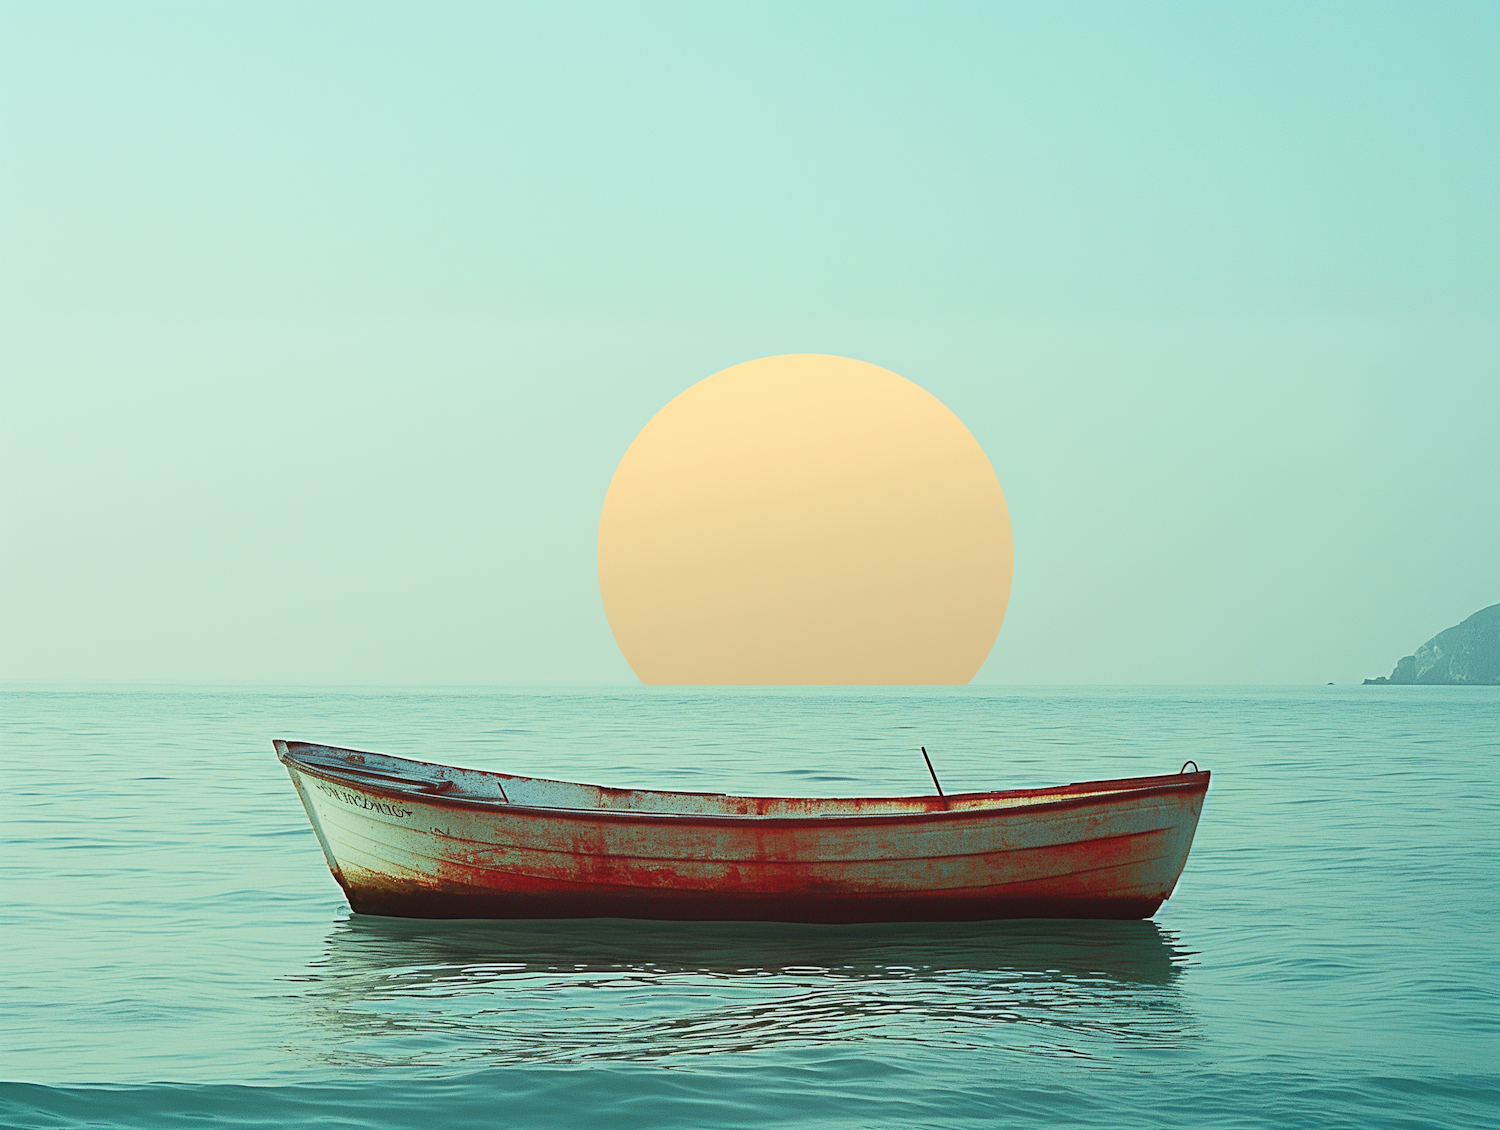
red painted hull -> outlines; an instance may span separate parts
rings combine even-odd
[[[453,768],[368,753],[277,741],[277,750],[298,790],[335,876],[357,913],[430,918],[552,918],[575,917],[843,922],[1049,918],[1146,918],[1169,896],[1185,863],[1210,779],[1206,772],[947,797],[865,798],[757,798],[618,790]]]

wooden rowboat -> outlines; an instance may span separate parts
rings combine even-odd
[[[1169,897],[1186,862],[1211,774],[1199,771],[1034,789],[931,796],[831,799],[756,797],[618,789],[460,768],[326,746],[277,740],[274,745],[302,800],[334,876],[357,913],[424,918],[625,918],[844,922],[1037,918],[1147,919]]]

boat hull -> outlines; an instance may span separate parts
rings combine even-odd
[[[758,894],[681,891],[659,892],[638,889],[534,892],[454,885],[443,887],[378,878],[344,885],[349,904],[356,913],[394,917],[440,919],[513,919],[628,918],[675,921],[770,921],[833,924],[881,922],[968,921],[1035,918],[1133,920],[1150,918],[1162,904],[1163,898],[1108,896],[1021,896],[1002,890],[981,890],[942,898],[931,894],[897,895],[864,895]]]
[[[470,795],[484,783],[467,770],[463,795],[428,795],[434,778],[403,784],[384,758],[384,778],[366,778],[293,756],[277,743],[335,876],[357,913],[424,918],[623,918],[847,923],[1025,918],[1146,919],[1169,897],[1184,866],[1208,785],[1207,772],[1068,786],[1059,790],[871,800],[872,811],[767,815],[543,807]],[[758,810],[820,802],[749,800]],[[747,798],[715,798],[701,808],[721,811]],[[490,775],[515,790],[527,779]]]

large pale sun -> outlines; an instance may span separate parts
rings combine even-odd
[[[622,652],[640,679],[647,684],[963,684],[972,679],[993,646],[1006,610],[1012,574],[1012,535],[1001,485],[977,441],[951,411],[919,386],[881,367],[833,355],[785,355],[743,363],[706,378],[671,401],[642,429],[619,463],[604,503],[598,539],[598,568],[605,611]]]

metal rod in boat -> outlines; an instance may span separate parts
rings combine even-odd
[[[944,794],[924,745],[922,747],[921,752],[939,796],[943,798]]]

